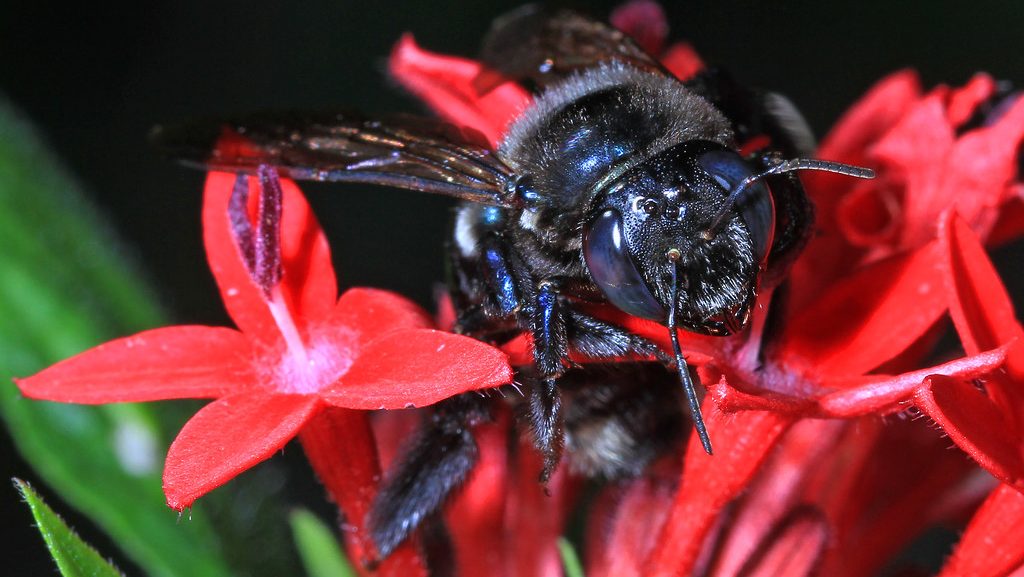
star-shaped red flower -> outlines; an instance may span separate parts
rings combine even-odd
[[[279,182],[271,169],[262,169],[258,178],[211,173],[206,184],[203,216],[205,244],[210,265],[227,308],[239,329],[183,325],[156,329],[106,343],[16,382],[28,398],[89,404],[187,398],[215,398],[184,426],[169,450],[164,475],[164,488],[170,507],[180,510],[190,506],[196,499],[279,450],[324,411],[333,407],[364,410],[399,409],[431,404],[466,391],[489,388],[510,382],[513,376],[505,355],[479,341],[435,330],[426,313],[402,297],[375,289],[350,289],[339,298],[327,241],[298,188],[290,181]],[[249,199],[249,187],[261,191]],[[376,468],[376,454],[368,455]]]

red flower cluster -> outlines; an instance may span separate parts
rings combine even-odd
[[[959,522],[992,486],[935,431],[918,422],[879,419],[886,415],[924,415],[1001,482],[976,516],[943,575],[1002,575],[1024,563],[1024,541],[1016,534],[993,533],[987,549],[978,535],[1024,521],[1024,431],[1022,328],[982,243],[1005,241],[1024,232],[1016,161],[1024,133],[1024,99],[1006,99],[980,120],[982,106],[991,104],[997,88],[989,76],[978,76],[962,89],[939,88],[922,95],[913,72],[900,72],[882,81],[845,116],[819,149],[822,158],[874,168],[880,177],[869,182],[823,173],[808,174],[804,184],[817,205],[820,232],[794,270],[790,289],[776,305],[789,313],[777,333],[763,335],[765,306],[759,307],[750,333],[726,340],[681,333],[688,358],[700,367],[703,382],[712,384],[703,408],[717,455],[708,458],[694,439],[687,448],[681,477],[656,475],[608,491],[588,522],[588,575],[813,575],[871,575],[926,527],[944,521]],[[478,62],[423,52],[408,35],[397,46],[391,61],[391,73],[446,119],[478,128],[495,141],[530,98],[517,84],[507,81],[481,97],[474,87],[484,71]],[[479,547],[479,536],[456,542],[465,575],[483,565],[510,575],[556,575],[552,539],[571,499],[571,481],[558,486],[548,507],[532,511],[539,530],[508,535],[523,505],[514,481],[523,473],[514,462],[500,461],[509,489],[482,500],[510,539]],[[663,50],[666,27],[655,4],[638,0],[613,13],[613,23],[633,36],[679,78],[688,78],[703,65],[684,43]],[[967,355],[927,364],[944,326],[943,317],[951,318]],[[602,316],[656,341],[665,342],[663,327],[605,310]],[[507,345],[514,364],[530,362],[528,338]],[[523,559],[523,547],[538,546],[533,560]],[[486,491],[474,482],[466,494]]]
[[[820,157],[874,168],[880,177],[866,182],[813,172],[803,180],[817,206],[819,232],[795,267],[788,292],[775,296],[786,316],[770,335],[765,328],[766,293],[748,331],[731,339],[679,334],[686,354],[709,386],[703,409],[717,453],[709,458],[692,438],[682,460],[667,458],[641,479],[606,487],[587,515],[586,575],[871,576],[924,529],[934,524],[971,522],[941,576],[994,577],[1024,570],[1024,331],[984,247],[1024,233],[1024,209],[1016,162],[1024,135],[1024,99],[1006,99],[984,114],[997,90],[991,78],[978,76],[962,89],[940,87],[923,95],[911,71],[886,77],[844,117],[819,149]],[[394,421],[369,422],[366,411],[426,405],[462,392],[511,382],[511,364],[530,364],[529,339],[514,340],[501,352],[472,340],[433,330],[426,314],[397,295],[355,288],[335,302],[337,290],[326,241],[297,187],[264,169],[257,177],[209,176],[203,217],[207,253],[227,308],[240,329],[171,326],[108,343],[18,382],[26,396],[67,402],[98,403],[176,398],[216,398],[186,425],[169,452],[164,484],[170,506],[181,509],[298,436],[319,475],[355,530],[344,532],[350,553],[357,561],[374,557],[362,525],[384,461],[395,451]],[[531,446],[506,442],[512,416],[504,414],[477,429],[481,463],[446,513],[459,575],[555,576],[562,573],[556,543],[578,495],[579,482],[561,469],[545,489],[536,482],[540,461]],[[475,61],[424,52],[406,35],[392,53],[391,73],[446,120],[478,129],[495,144],[532,97],[515,82],[497,81],[481,93],[479,79],[494,76]],[[637,0],[613,13],[613,21],[680,78],[690,77],[704,66],[688,45],[665,46],[667,27],[656,3]],[[426,564],[410,544],[366,574],[424,575]],[[663,327],[606,309],[592,312],[668,346]],[[947,326],[950,318],[964,352],[936,359],[936,343]],[[955,452],[934,428],[904,416],[922,416],[938,427],[982,468]]]

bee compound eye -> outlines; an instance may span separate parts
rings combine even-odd
[[[597,285],[612,304],[628,314],[661,322],[665,320],[666,311],[648,287],[630,254],[628,240],[625,236],[621,215],[616,210],[608,209],[592,220],[587,226],[584,232],[584,258],[592,277]]]
[[[770,192],[765,183],[757,179],[736,199],[734,209],[743,221],[750,235],[756,256],[761,260],[766,257],[773,238],[775,219],[774,207]],[[723,200],[728,198],[730,193],[744,181],[755,174],[750,164],[736,152],[724,150],[714,150],[701,155],[696,159],[699,165],[724,191]]]

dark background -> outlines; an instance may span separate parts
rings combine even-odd
[[[146,131],[157,122],[265,109],[358,109],[370,112],[422,111],[422,107],[391,84],[384,73],[385,57],[400,33],[411,30],[424,48],[471,56],[491,19],[519,2],[465,3],[451,1],[366,3],[314,0],[298,2],[219,2],[184,0],[171,3],[57,3],[43,1],[8,3],[0,20],[0,90],[25,112],[99,205],[147,274],[177,323],[227,323],[203,257],[198,219],[202,176],[163,161],[145,142]],[[708,61],[728,68],[745,83],[780,90],[798,103],[820,135],[839,114],[880,76],[908,65],[921,71],[926,87],[938,82],[962,83],[979,69],[1024,85],[1024,10],[1015,3],[920,2],[813,3],[686,1],[666,5],[674,37],[687,37]],[[442,244],[451,203],[445,199],[388,189],[318,184],[305,187],[331,241],[342,287],[365,284],[397,290],[429,305],[432,285],[441,279]],[[17,539],[3,538],[3,565],[10,575],[53,574],[40,539],[29,530],[30,516],[16,502],[14,491],[0,484],[0,512]],[[6,437],[1,437],[0,477],[36,478],[13,454]],[[589,12],[603,17],[618,2],[585,3]],[[84,519],[71,518],[92,539]]]

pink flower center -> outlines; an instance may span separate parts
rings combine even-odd
[[[277,325],[285,345],[283,349],[272,354],[263,365],[271,368],[270,374],[265,375],[263,380],[268,388],[280,393],[295,394],[313,394],[334,383],[348,371],[356,357],[358,345],[355,333],[351,330],[335,326],[312,330],[304,341],[289,309],[283,300],[280,289],[276,287],[271,294],[271,298],[265,301]]]
[[[334,327],[318,332],[308,327],[304,338],[282,289],[283,270],[280,241],[280,229],[282,209],[282,190],[277,174],[271,166],[261,166],[256,170],[259,184],[258,206],[254,227],[248,210],[249,196],[248,177],[239,174],[229,204],[229,213],[233,237],[251,279],[260,288],[264,302],[281,336],[284,347],[261,358],[257,366],[269,368],[261,379],[267,388],[276,392],[291,394],[313,394],[336,381],[349,370],[356,355],[357,339],[353,331]]]

